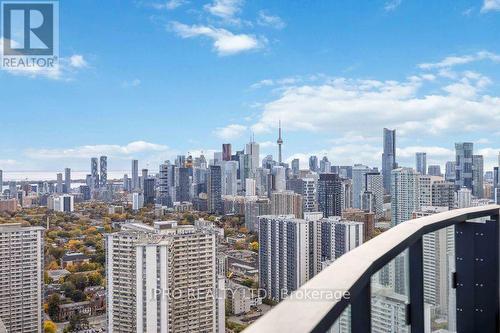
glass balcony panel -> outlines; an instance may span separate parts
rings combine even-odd
[[[408,257],[408,250],[406,250],[399,255],[385,266],[378,272],[372,276],[371,283],[371,323],[372,327],[371,331],[375,333],[410,333],[410,327],[406,324],[407,306],[409,303],[409,283],[408,274],[409,270]]]

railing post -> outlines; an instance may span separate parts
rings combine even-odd
[[[474,332],[495,333],[499,332],[499,257],[499,234],[498,215],[491,217],[495,220],[484,223],[467,222],[457,224],[455,237],[456,245],[456,296],[457,332]]]
[[[423,261],[423,246],[422,237],[419,240],[409,247],[409,300],[410,304],[409,315],[410,316],[409,320],[411,327],[411,332],[424,332],[424,294]]]
[[[351,305],[351,333],[371,333],[371,286],[369,281],[358,295],[352,300]]]

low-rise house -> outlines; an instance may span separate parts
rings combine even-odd
[[[74,252],[76,253],[67,253],[60,258],[62,268],[66,268],[69,265],[76,265],[85,263],[89,263],[91,258],[79,252]]]
[[[51,277],[52,281],[57,282],[62,278],[66,277],[66,276],[71,274],[68,270],[64,269],[58,269],[54,270],[50,270],[47,272],[50,279]]]
[[[245,286],[236,283],[232,281],[227,281],[227,285],[226,294],[228,302],[228,306],[230,307],[231,311],[234,315],[239,315],[247,313],[251,310],[251,308],[256,306],[262,304],[262,299],[258,295],[257,290],[253,290]]]
[[[80,315],[89,316],[93,315],[92,306],[89,301],[83,301],[81,302],[61,304],[58,305],[58,311],[57,320],[60,322],[68,321],[76,315]]]

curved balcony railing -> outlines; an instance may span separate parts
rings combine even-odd
[[[499,315],[499,220],[500,206],[495,205],[453,210],[407,221],[392,228],[342,256],[305,284],[261,318],[246,329],[245,333],[285,333],[327,332],[350,304],[351,332],[371,332],[371,277],[403,251],[409,249],[408,261],[409,271],[409,303],[407,307],[407,323],[413,332],[424,332],[423,248],[422,238],[425,234],[455,225],[455,270],[453,274],[454,288],[456,288],[456,318],[457,332],[500,332]],[[342,293],[350,297],[323,298],[316,293],[316,297],[293,297],[324,290]],[[481,218],[481,222],[470,220]]]

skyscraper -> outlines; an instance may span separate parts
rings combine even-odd
[[[326,218],[321,219],[321,228],[322,238],[321,242],[322,250],[322,260],[334,260],[358,246],[364,242],[363,235],[364,235],[363,224],[362,222],[358,222],[345,220],[338,216]]]
[[[381,217],[383,214],[383,196],[384,192],[383,187],[383,176],[378,172],[369,172],[365,174],[365,178],[364,191],[372,193],[374,201],[374,209],[373,211],[377,217]]]
[[[256,196],[256,180],[251,178],[247,178],[245,181],[245,196]]]
[[[44,241],[42,227],[24,227],[19,223],[0,225],[0,274],[1,278],[0,303],[0,318],[9,333],[43,333],[42,324],[44,320],[43,309],[43,289]]]
[[[406,321],[408,308],[408,297],[394,292],[391,288],[384,287],[378,284],[374,284],[372,293],[371,308],[373,321],[372,328],[372,332],[377,333],[397,332],[400,333],[408,333],[409,331]]]
[[[481,155],[473,155],[473,171],[472,169],[473,177],[473,187],[472,189],[473,193],[472,193],[475,197],[479,198],[483,198],[484,196],[483,180],[484,174],[484,167],[483,156]]]
[[[293,216],[279,216],[269,215],[259,217],[259,279],[260,287],[266,291],[268,298],[279,301],[313,277],[320,269],[321,247],[321,225],[319,221],[309,221],[293,218]]]
[[[132,184],[132,190],[136,190],[139,189],[139,179],[138,164],[138,160],[134,160],[136,159],[132,160],[131,174]]]
[[[424,302],[432,306],[433,311],[440,315],[448,315],[448,302],[452,286],[449,285],[449,278],[452,274],[452,270],[450,270],[448,259],[449,255],[454,256],[454,227],[448,227],[427,234],[422,237],[423,249],[423,271],[424,279],[423,283],[424,291]],[[438,213],[447,211],[449,207],[422,207],[422,210],[414,214],[416,218],[427,216]]]
[[[92,186],[94,188],[98,188],[99,184],[98,165],[98,160],[96,157],[92,157],[94,158],[91,158],[91,168]]]
[[[71,195],[65,194],[63,195],[58,195],[50,197],[49,196],[48,203],[48,208],[59,212],[64,212],[68,213],[73,212],[74,208],[74,197]]]
[[[132,223],[122,227],[122,231],[106,235],[106,271],[108,318],[108,332],[134,333],[139,332],[149,333],[164,332],[223,332],[220,330],[216,331],[216,321],[219,316],[216,304],[218,288],[216,276],[216,242],[215,235],[192,226],[180,226],[174,221],[154,222],[154,227]],[[185,270],[189,265],[189,273]]]
[[[223,209],[222,204],[222,174],[220,165],[210,165],[209,169],[207,190],[208,200],[208,211],[212,213],[221,213]]]
[[[391,191],[392,195],[391,204],[391,208],[392,218],[391,220],[393,227],[408,220],[412,219],[412,213],[420,209],[419,194],[419,181],[418,174],[411,168],[398,168],[393,170],[391,174],[392,178],[392,187]]]
[[[259,144],[257,143],[252,139],[252,141],[247,144],[246,147],[246,153],[248,156],[248,168],[250,179],[251,177],[252,179],[255,174],[256,170],[259,166],[260,156],[259,148]],[[240,169],[241,167],[241,162],[240,164]],[[246,178],[248,177],[243,177]]]
[[[107,156],[101,156],[100,159],[100,185],[101,187],[105,187],[107,184]]]
[[[437,181],[432,184],[432,206],[444,207],[448,207],[449,209],[453,209],[455,204],[455,198],[454,185],[452,182],[442,181]]]
[[[419,197],[420,205],[421,207],[426,206],[432,206],[432,186],[434,182],[442,180],[442,178],[440,177],[419,174],[418,176],[419,180]]]
[[[287,185],[287,189],[291,190],[298,194],[302,195],[303,207],[303,212],[314,212],[318,211],[317,198],[317,183],[316,179],[312,178],[300,178],[296,179],[292,179],[288,180]]]
[[[330,173],[331,171],[331,164],[327,157],[328,156],[324,156],[320,161],[320,172],[323,173]]]
[[[342,179],[341,177],[341,210],[343,211],[346,209],[352,208],[353,199],[352,190],[352,180],[350,179]]]
[[[457,194],[457,204],[458,208],[466,208],[471,207],[472,203],[472,192],[469,188],[464,187],[462,188],[456,192]]]
[[[445,179],[446,181],[455,182],[456,170],[455,171],[456,165],[457,164],[453,161],[447,161],[445,167]]]
[[[457,191],[463,187],[473,190],[473,143],[467,142],[462,143],[456,143],[455,146],[456,153],[455,170],[455,185]]]
[[[281,119],[279,122],[279,135],[277,140],[278,148],[278,162],[280,166],[282,162],[282,149],[283,141],[282,136],[281,123]]]
[[[169,160],[159,166],[159,176],[158,199],[158,203],[165,206],[171,206],[172,204],[170,194],[170,188],[168,178],[168,171],[170,164]]]
[[[223,173],[222,178],[222,191],[223,195],[230,195],[234,196],[237,195],[237,177],[238,161],[224,161],[222,164]]]
[[[144,189],[144,183],[145,181],[148,177],[148,169],[142,169],[141,171],[141,175],[139,185],[140,189]]]
[[[264,215],[269,215],[271,208],[270,200],[267,198],[259,198],[255,196],[251,197],[247,197],[245,200],[245,225],[247,229],[254,232],[258,232],[258,217]]]
[[[230,142],[222,145],[222,157],[223,161],[230,161],[231,159],[231,154],[232,156],[231,149],[232,151]]]
[[[270,199],[271,203],[271,215],[292,215],[296,218],[302,218],[303,213],[302,208],[302,196],[292,191],[282,191],[278,192],[273,192]]]
[[[442,176],[441,171],[440,165],[429,165],[427,174],[433,176]]]
[[[63,178],[62,173],[57,173],[56,178],[56,193],[61,194],[64,192],[63,189]]]
[[[417,152],[416,155],[416,171],[420,173],[422,175],[426,175],[427,171],[427,157],[425,152]]]
[[[352,170],[352,181],[353,207],[360,209],[361,207],[361,196],[363,191],[365,187],[365,181],[366,183],[365,177],[366,173],[373,171],[367,166],[360,164],[355,164]]]
[[[3,194],[3,170],[0,170],[0,198]]]
[[[276,191],[282,191],[286,190],[286,176],[285,169],[283,166],[279,165],[280,166],[274,166],[272,170],[273,180],[273,189]]]
[[[309,170],[315,172],[319,171],[318,170],[318,160],[317,156],[313,156],[315,155],[309,157]]]
[[[323,213],[323,217],[340,216],[342,212],[342,192],[342,182],[340,178],[337,174],[320,174],[318,182],[318,209]]]
[[[191,200],[190,195],[191,183],[189,171],[189,168],[183,167],[179,168],[178,169],[178,176],[179,180],[178,185],[177,196],[176,200],[182,202],[187,202]]]
[[[413,212],[420,210],[419,193],[419,175],[413,168],[398,168],[391,171],[391,222],[393,226],[403,223],[413,218]],[[394,266],[394,271],[388,274],[394,274],[394,291],[399,294],[405,295],[407,290],[407,281],[406,277],[407,269],[407,250],[395,258],[394,261],[382,269],[382,271],[389,270]]]
[[[300,167],[300,163],[299,159],[295,158],[297,159],[293,159],[291,163],[292,175],[295,176],[295,177],[299,175]]]
[[[65,180],[64,178],[65,191],[63,192],[67,193],[70,193],[71,191],[71,169],[69,168],[65,168]]]
[[[144,204],[148,205],[149,204],[154,204],[155,194],[155,179],[153,178],[146,177],[143,182],[144,202]]]
[[[396,160],[396,130],[391,130],[384,127],[383,134],[383,146],[382,165],[383,181],[385,193],[391,194],[391,171],[397,167]]]
[[[144,206],[144,197],[143,193],[139,192],[133,192],[132,195],[132,208],[135,212],[136,211],[140,209]]]

